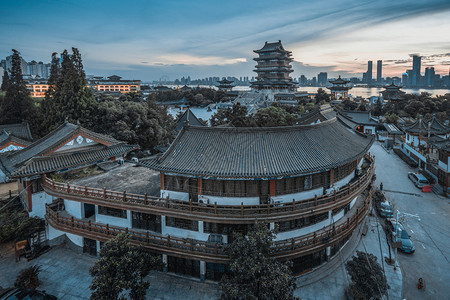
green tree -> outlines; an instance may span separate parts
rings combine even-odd
[[[159,257],[155,257],[151,255],[141,246],[132,246],[129,235],[119,234],[114,238],[105,243],[99,252],[100,258],[89,270],[90,274],[93,278],[91,287],[92,293],[90,299],[108,300],[121,299],[126,299],[127,293],[131,299],[144,299],[147,290],[151,284],[145,278],[151,270],[160,266],[161,262]]]
[[[53,129],[67,119],[70,122],[75,123],[79,121],[82,126],[92,129],[94,125],[94,120],[93,115],[96,115],[97,104],[93,92],[87,85],[86,77],[83,68],[81,54],[77,48],[72,48],[72,52],[71,56],[66,49],[62,55],[62,61],[60,66],[55,62],[56,56],[52,55],[52,65],[49,82],[52,87],[48,92],[44,101],[43,107],[47,116],[47,132]]]
[[[171,142],[174,137],[174,133],[175,123],[172,117],[167,113],[167,109],[155,103],[154,100],[148,100],[147,103],[142,102],[120,101],[105,101],[100,103],[97,112],[97,120],[95,130],[100,133],[108,134],[119,140],[125,141],[131,144],[138,144],[144,149],[152,149],[158,145],[165,145]]]
[[[295,125],[297,121],[297,114],[290,114],[286,112],[287,111],[280,107],[269,106],[271,107],[263,108],[258,110],[253,117],[258,127],[265,127],[286,126]]]
[[[219,109],[215,114],[211,116],[210,122],[212,126],[217,126],[221,125],[230,124],[236,127],[244,127],[255,126],[251,119],[247,115],[247,109],[245,106],[241,106],[240,103],[236,103],[230,108],[223,109]]]
[[[26,84],[23,78],[21,68],[21,59],[20,54],[17,50],[13,49],[12,62],[12,67],[10,74],[9,82],[6,89],[6,94],[0,106],[0,124],[20,123],[24,120],[28,120],[35,115],[37,109],[26,87]],[[32,126],[34,124],[30,122]]]
[[[2,79],[2,83],[0,89],[0,90],[5,91],[6,91],[9,84],[9,75],[7,71],[5,69],[4,71],[3,77]]]
[[[349,288],[349,292],[353,299],[357,300],[372,299],[382,299],[383,295],[386,295],[389,287],[385,276],[383,270],[377,261],[377,257],[372,254],[357,251],[357,254],[350,260],[346,264],[346,269],[351,278],[352,282]]]
[[[324,89],[320,88],[319,88],[315,97],[317,105],[318,104],[323,104],[325,102],[329,102],[330,100],[330,96]]]
[[[257,223],[249,232],[247,237],[238,234],[236,239],[225,248],[230,259],[230,266],[231,272],[230,276],[224,276],[221,281],[219,286],[221,290],[221,299],[296,299],[293,294],[296,286],[295,280],[288,264],[284,264],[271,257],[271,250],[275,236],[275,232],[268,229],[267,224],[261,223]]]

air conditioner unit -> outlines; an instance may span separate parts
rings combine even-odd
[[[199,204],[209,204],[209,198],[205,197],[199,196],[198,201]]]

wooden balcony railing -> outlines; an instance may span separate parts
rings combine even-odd
[[[375,167],[372,157],[367,156],[370,162],[369,168],[354,182],[349,184],[333,194],[318,196],[308,199],[279,204],[243,205],[227,205],[207,204],[169,199],[128,193],[88,187],[56,182],[45,176],[43,182],[43,189],[50,195],[80,202],[117,208],[152,214],[206,221],[234,224],[250,224],[259,219],[264,219],[271,222],[279,222],[322,213],[342,206],[348,203],[368,187],[373,175]]]
[[[192,259],[204,260],[209,262],[226,263],[228,259],[223,245],[210,244],[202,241],[162,235],[152,234],[147,231],[141,231],[120,227],[96,223],[89,220],[83,220],[72,217],[67,217],[54,210],[51,206],[46,205],[46,219],[49,224],[56,229],[100,241],[106,241],[121,233],[129,233],[133,244],[141,244],[150,249],[165,254]],[[275,242],[273,246],[273,255],[277,258],[290,259],[312,253],[328,247],[352,234],[353,230],[360,224],[366,215],[370,205],[372,194],[372,189],[369,194],[365,199],[362,207],[355,210],[352,216],[335,226],[330,226],[325,230],[321,230],[316,233],[306,235],[290,239]]]

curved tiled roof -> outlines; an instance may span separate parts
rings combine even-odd
[[[47,135],[21,150],[13,153],[7,153],[0,156],[0,169],[7,175],[11,175],[11,177],[17,177],[56,171],[60,171],[64,169],[87,165],[113,157],[123,155],[140,147],[133,145],[128,145],[109,136],[96,133],[77,125],[66,122]],[[100,144],[78,148],[74,151],[56,152],[54,151],[63,146],[71,140],[75,138],[80,134],[86,136]]]
[[[237,128],[195,127],[185,127],[161,158],[154,160],[142,161],[143,165],[162,172],[190,176],[221,178],[275,178],[295,176],[315,173],[341,165],[361,157],[371,146],[374,138],[359,134],[348,128],[335,118],[319,124],[304,126]]]
[[[120,156],[138,148],[138,146],[123,144],[118,144],[88,151],[83,151],[51,156],[45,156],[33,157],[22,166],[15,170],[11,175],[11,177],[31,176],[32,175],[59,171],[86,166],[98,163],[110,158],[111,157]]]
[[[431,135],[435,135],[444,134],[450,133],[450,128],[448,127],[437,119],[435,115],[434,114],[432,120],[428,123],[426,123],[423,119],[421,115],[418,120],[409,126],[405,127],[405,131],[409,133],[422,134],[428,134],[428,130],[429,131]]]
[[[31,140],[33,140],[28,123],[26,122],[22,122],[24,123],[12,124],[8,124],[0,125],[0,132],[5,131],[11,135],[12,135],[23,140],[33,141]]]

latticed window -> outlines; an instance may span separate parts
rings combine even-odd
[[[99,205],[98,208],[98,214],[105,215],[122,218],[127,218],[127,212],[128,211],[115,208],[108,207]]]
[[[198,221],[185,219],[170,217],[166,217],[166,226],[174,227],[184,229],[196,231],[198,231]]]

